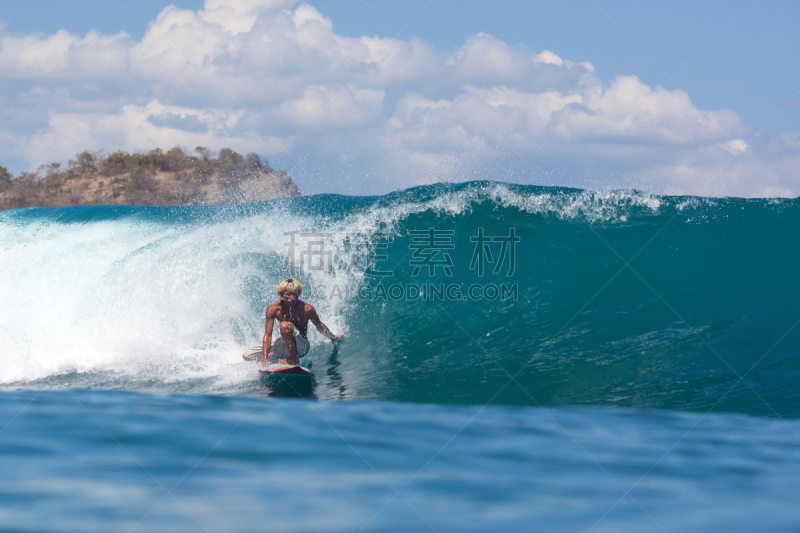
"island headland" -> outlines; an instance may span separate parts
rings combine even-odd
[[[297,186],[287,173],[273,169],[255,153],[242,155],[229,148],[222,148],[216,155],[209,148],[198,146],[190,153],[178,146],[165,152],[160,149],[130,153],[118,151],[105,155],[101,152],[83,151],[68,161],[65,169],[60,163],[51,163],[13,177],[5,167],[0,166],[0,209],[31,207],[103,204],[152,205],[198,205],[242,203],[301,195]]]

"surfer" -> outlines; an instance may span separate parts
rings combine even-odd
[[[315,309],[311,304],[301,301],[302,285],[299,281],[293,278],[289,278],[280,282],[277,288],[277,294],[281,299],[268,306],[266,310],[265,333],[262,343],[262,364],[278,362],[282,364],[299,365],[299,358],[305,356],[311,347],[307,338],[308,322],[312,322],[318,331],[332,341],[340,340],[344,335],[334,335],[326,325],[319,318]],[[271,343],[274,320],[279,320],[279,329],[281,337]]]

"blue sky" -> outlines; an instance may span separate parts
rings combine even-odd
[[[800,195],[800,177],[792,179],[792,168],[796,168],[796,136],[800,129],[800,2],[669,2],[574,2],[407,0],[403,2],[334,0],[313,0],[308,3],[331,24],[330,33],[340,39],[373,36],[409,44],[419,39],[436,52],[423,53],[417,77],[365,83],[352,97],[354,107],[341,111],[351,117],[363,103],[363,120],[331,122],[327,131],[299,126],[255,128],[271,137],[265,155],[297,176],[304,191],[346,192],[373,183],[369,192],[380,192],[421,182],[469,180],[480,176],[458,167],[458,151],[494,143],[484,159],[471,161],[471,168],[491,169],[501,162],[512,171],[486,177],[528,183],[598,187],[633,186],[674,193],[765,195]],[[554,129],[535,135],[539,141],[528,146],[518,131],[494,132],[495,115],[485,115],[474,130],[460,122],[466,115],[426,118],[440,124],[437,142],[460,123],[465,138],[452,141],[435,157],[427,147],[415,149],[400,137],[423,124],[397,115],[412,94],[426,96],[426,103],[411,108],[430,109],[430,103],[444,99],[457,107],[459,95],[465,99],[475,87],[513,87],[539,95],[551,90],[534,82],[543,72],[533,70],[526,82],[497,75],[496,85],[486,81],[495,73],[473,71],[461,77],[443,79],[431,63],[464,54],[465,44],[481,32],[492,36],[477,43],[485,48],[500,42],[509,49],[527,51],[533,58],[547,49],[564,63],[593,65],[591,77],[611,90],[618,76],[635,76],[644,87],[688,94],[693,108],[682,105],[663,114],[732,111],[737,119],[710,114],[708,119],[726,131],[703,131],[678,140],[664,128],[692,128],[686,123],[675,121],[621,133],[618,125],[637,121],[620,119],[615,126],[595,127],[595,137],[576,147],[576,133]],[[128,49],[155,32],[152,22],[170,3],[184,10],[211,11],[204,2],[141,0],[30,1],[5,5],[0,17],[5,26],[3,36],[53,35],[63,28],[82,38],[92,29],[107,37],[123,30],[128,34]],[[55,90],[52,74],[39,79],[29,73],[0,75],[0,94],[28,124],[17,135],[32,137],[30,129],[58,138],[55,114],[87,113],[96,106],[97,96],[75,96],[86,89],[86,76],[77,74],[72,87],[61,73]],[[200,120],[215,121],[203,97],[168,100],[181,85],[157,84],[115,95],[118,117],[126,103],[144,106],[143,94],[175,109],[150,111],[150,123],[161,123],[192,108]],[[346,135],[374,137],[380,131],[385,141],[381,149],[401,151],[414,162],[415,178],[399,178],[398,161],[384,156],[369,159],[378,149],[365,143],[360,153],[337,154],[337,140]],[[324,87],[319,97],[335,100],[350,79],[314,78],[309,75],[295,90]],[[43,150],[32,143],[17,153],[0,153],[0,163],[18,171],[31,164]],[[280,121],[256,104],[250,108],[226,91],[247,118]],[[276,17],[279,10],[298,10],[302,4],[289,2],[260,10],[259,20]],[[47,98],[36,99],[45,90],[72,97],[47,110],[40,108]],[[123,69],[93,83],[99,95],[126,73]],[[646,157],[630,153],[631,140],[649,134]],[[87,133],[84,143],[65,143],[59,153],[73,146],[110,149]],[[569,93],[570,74],[562,72],[564,77],[552,82],[562,98]],[[696,185],[697,176],[720,176],[703,188]],[[279,144],[299,132],[309,143]],[[725,148],[720,154],[711,154],[708,147],[715,142]],[[226,135],[229,140],[256,135],[252,132]],[[385,124],[368,114],[378,108]],[[586,154],[588,145],[597,150],[596,160]],[[653,105],[671,105],[668,98],[654,101]],[[592,113],[609,113],[608,108],[591,108]],[[726,153],[743,161],[729,163]],[[224,81],[217,97],[224,100]],[[483,92],[483,103],[494,99]],[[360,69],[342,71],[356,76]],[[30,115],[19,109],[31,105]],[[573,105],[586,104],[588,95]],[[653,113],[647,105],[640,112]],[[542,59],[540,65],[556,65]]]

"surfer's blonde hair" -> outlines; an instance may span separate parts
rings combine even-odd
[[[302,292],[303,287],[299,280],[292,278],[287,278],[279,283],[277,290],[278,297],[282,297],[285,291],[290,290],[296,292],[298,299]]]

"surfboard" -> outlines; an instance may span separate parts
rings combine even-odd
[[[259,372],[263,374],[290,374],[309,375],[313,372],[308,368],[299,365],[277,364],[270,363],[266,365],[258,364]]]
[[[258,367],[260,373],[265,374],[284,374],[307,375],[312,374],[311,369],[300,365],[279,364],[277,363],[270,363],[264,366],[260,364],[262,357],[262,350],[261,345],[254,345],[246,350],[242,356],[245,361],[259,362]],[[309,367],[311,366],[309,361]]]

